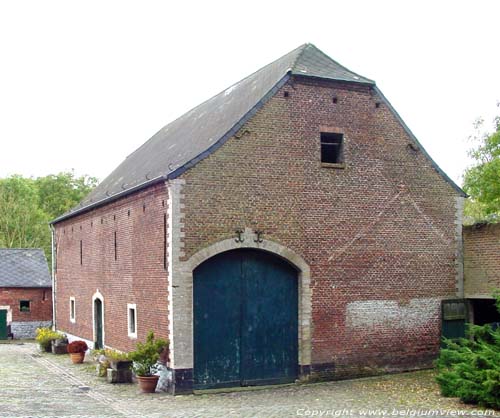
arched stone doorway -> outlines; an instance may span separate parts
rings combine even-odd
[[[269,252],[253,249],[238,249],[218,254],[203,262],[193,271],[193,298],[194,366],[193,370],[194,388],[208,388],[294,382],[298,375],[298,273],[296,268],[282,258]]]
[[[202,249],[183,262],[178,259],[182,252],[174,246],[171,251],[168,294],[170,355],[170,367],[172,371],[172,393],[191,393],[193,384],[194,353],[193,310],[193,273],[197,267],[210,258],[227,251],[238,249],[256,249],[271,253],[285,260],[296,268],[298,280],[298,355],[299,377],[309,374],[311,359],[311,337],[312,331],[311,308],[312,297],[310,283],[310,268],[304,259],[296,252],[278,243],[265,239],[257,239],[255,232],[246,227],[239,240],[229,238],[210,245]]]

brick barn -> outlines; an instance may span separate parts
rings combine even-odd
[[[43,249],[20,249],[0,248],[0,339],[6,339],[9,335],[14,338],[34,338],[36,327],[47,327],[52,325],[52,282]]]
[[[75,209],[52,222],[55,259],[56,327],[70,335],[120,350],[129,350],[151,330],[170,341],[171,392],[188,393],[194,389],[348,377],[428,367],[439,351],[442,301],[463,296],[463,283],[461,227],[464,192],[435,164],[373,81],[345,68],[308,43],[283,56],[171,122],[130,155]]]

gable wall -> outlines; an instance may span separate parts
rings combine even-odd
[[[439,349],[440,327],[440,299],[457,296],[460,284],[458,243],[461,235],[461,201],[456,192],[435,170],[421,152],[408,147],[411,140],[384,104],[377,109],[374,104],[380,100],[371,93],[368,87],[334,83],[314,82],[294,79],[290,81],[232,138],[217,151],[183,174],[184,213],[183,261],[209,245],[235,236],[234,230],[248,228],[263,231],[265,239],[281,244],[302,256],[311,268],[312,306],[312,369],[340,376],[373,373],[380,368],[397,369],[428,365]],[[320,129],[323,125],[345,133],[345,169],[322,168],[320,161]],[[338,98],[338,104],[331,103],[334,96]]]
[[[125,351],[134,349],[136,340],[128,337],[127,304],[137,304],[138,340],[143,340],[151,328],[157,337],[168,338],[167,273],[163,264],[163,220],[168,208],[167,191],[163,183],[149,188],[92,211],[56,224],[57,259],[56,282],[56,319],[57,329],[93,342],[92,302],[93,296],[97,291],[104,297],[104,345]],[[76,322],[72,323],[69,317],[70,297],[75,297],[76,311]],[[114,257],[114,235],[117,231],[117,261]],[[83,243],[83,264],[80,266],[80,239]]]
[[[47,321],[51,321],[52,317],[52,290],[50,287],[46,288],[19,288],[7,287],[5,288],[0,288],[0,309],[6,309],[8,305],[10,312],[9,321],[20,322]],[[19,308],[21,300],[30,300],[30,312],[21,312]]]
[[[500,289],[500,224],[488,224],[483,226],[470,226],[464,227],[463,233],[464,237],[464,256],[465,298],[491,298],[492,294],[495,289]]]
[[[5,287],[0,289],[0,310],[7,310],[7,324],[11,326],[11,332],[15,339],[30,338],[35,338],[37,328],[50,326],[52,322],[52,290],[50,287],[44,288],[21,288]],[[20,300],[30,300],[30,312],[20,311]]]

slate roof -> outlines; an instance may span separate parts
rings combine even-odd
[[[14,249],[0,248],[0,287],[51,287],[52,283],[46,258],[42,249]]]
[[[244,123],[293,75],[371,85],[377,90],[374,81],[353,72],[342,66],[311,44],[304,44],[235,84],[196,107],[164,127],[145,143],[130,155],[84,199],[68,213],[52,221],[52,224],[72,216],[158,182],[177,177],[218,148],[231,136],[235,134]],[[444,173],[440,171],[460,192],[464,194]],[[420,147],[416,139],[403,122],[404,126]]]

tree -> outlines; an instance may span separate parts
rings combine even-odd
[[[475,126],[477,134],[473,138],[477,145],[469,151],[469,155],[475,160],[475,164],[464,172],[464,190],[471,196],[466,205],[465,212],[466,217],[473,221],[485,220],[492,221],[500,219],[500,115],[494,120],[495,131],[491,133],[480,133],[483,126],[483,120],[479,120]]]
[[[21,176],[14,176],[9,178],[0,180],[0,246],[10,248],[16,247],[19,248],[40,247],[46,250],[50,248],[50,237],[48,223],[49,219],[47,215],[40,207],[40,201],[37,189],[33,180],[20,177]]]
[[[75,177],[74,172],[64,172],[54,175],[50,175],[33,179],[16,175],[0,180],[0,247],[13,248],[42,248],[48,258],[51,253],[51,238],[49,224],[51,220],[63,214],[73,207],[94,188],[97,183],[97,179],[87,176]]]
[[[65,213],[71,209],[87,195],[96,186],[98,182],[96,178],[85,175],[80,177],[75,177],[74,172],[63,172],[61,173],[37,178],[35,182],[40,199],[41,208],[53,219]]]

